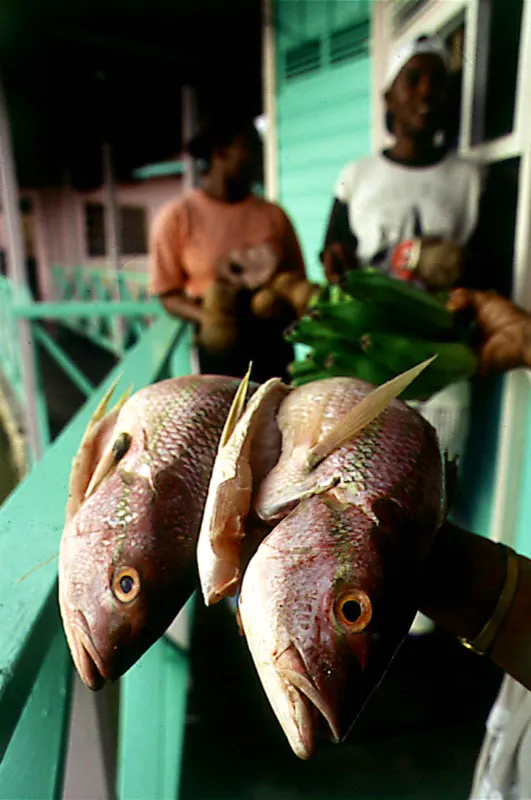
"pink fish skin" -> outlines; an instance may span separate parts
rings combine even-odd
[[[85,684],[93,689],[101,688],[105,681],[118,679],[164,632],[197,586],[195,549],[212,467],[223,426],[240,380],[232,378],[209,376],[189,376],[160,382],[135,393],[117,414],[111,414],[99,424],[92,446],[87,448],[88,462],[74,495],[82,497],[104,448],[97,442],[114,442],[120,456],[110,473],[89,497],[83,501],[65,527],[61,542],[59,566],[59,599],[64,628],[76,668]]]
[[[294,752],[303,759],[312,756],[319,731],[324,728],[336,742],[345,738],[367,700],[382,679],[415,616],[422,565],[446,512],[444,466],[434,429],[414,411],[396,400],[359,436],[326,459],[310,474],[303,472],[303,451],[306,438],[312,445],[316,438],[315,427],[328,427],[347,403],[371,390],[359,382],[326,382],[313,388],[315,402],[298,405],[295,391],[284,402],[277,418],[283,435],[283,453],[275,468],[267,475],[258,494],[258,506],[264,519],[280,519],[251,558],[244,573],[239,608],[241,624],[264,689]],[[305,393],[309,402],[312,384]]]

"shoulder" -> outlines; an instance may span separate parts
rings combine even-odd
[[[186,200],[184,195],[165,203],[158,209],[155,215],[154,223],[157,224],[169,223],[171,220],[179,218],[183,211]]]
[[[275,225],[285,226],[285,225],[290,223],[289,216],[279,203],[265,199],[254,194],[251,201],[255,209],[262,214],[269,216]]]
[[[443,168],[456,177],[460,177],[462,181],[473,183],[481,183],[485,168],[482,164],[460,155],[456,153],[450,153],[442,163]]]
[[[334,194],[336,198],[343,202],[348,202],[352,195],[355,188],[363,178],[364,174],[372,174],[374,169],[380,161],[378,155],[371,155],[361,159],[349,162],[342,168],[336,181],[335,190]]]
[[[180,228],[184,220],[188,215],[190,207],[197,203],[196,190],[192,190],[175,199],[164,204],[159,208],[154,217],[152,227],[153,235],[159,234],[165,231]]]

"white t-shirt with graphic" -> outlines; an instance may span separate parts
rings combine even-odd
[[[469,240],[477,225],[482,184],[481,167],[453,153],[449,153],[435,165],[424,167],[409,167],[395,163],[382,154],[372,155],[359,161],[350,163],[342,170],[335,188],[335,198],[347,205],[350,228],[358,240],[357,255],[363,264],[381,266],[386,263],[389,251],[402,241],[423,236],[439,236],[453,241],[462,246]],[[410,402],[436,429],[443,449],[452,457],[463,452],[469,421],[470,387],[466,380],[448,387],[425,402]]]
[[[382,154],[372,155],[361,160],[347,164],[341,172],[335,187],[335,197],[347,205],[350,226],[358,241],[357,256],[366,264],[381,260],[389,249],[404,240],[422,236],[439,236],[463,245],[468,241],[477,224],[482,181],[480,166],[450,152],[434,166],[410,167],[395,163]]]

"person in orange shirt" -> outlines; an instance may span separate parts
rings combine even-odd
[[[151,294],[158,295],[165,309],[171,314],[201,326],[205,318],[202,299],[216,281],[238,287],[236,313],[238,335],[235,343],[224,352],[210,352],[198,344],[200,372],[241,376],[247,371],[249,360],[253,361],[252,378],[260,382],[274,376],[286,378],[286,366],[293,358],[293,348],[282,338],[282,330],[294,318],[287,305],[276,318],[258,320],[251,311],[252,294],[280,272],[291,272],[305,280],[305,266],[296,233],[287,215],[280,207],[257,196],[251,189],[259,171],[261,158],[261,140],[250,116],[227,111],[213,118],[189,144],[190,155],[207,163],[200,186],[163,208],[156,219],[151,232],[149,289]]]

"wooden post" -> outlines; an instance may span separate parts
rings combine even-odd
[[[14,285],[27,287],[27,273],[21,222],[19,210],[19,193],[16,176],[6,101],[2,83],[0,79],[0,184],[6,239],[7,273]],[[34,352],[31,325],[27,320],[19,319],[17,325],[21,356],[21,373],[26,403],[25,412],[27,431],[27,439],[35,459],[41,456],[41,440],[39,430],[37,406],[37,386],[35,373]]]
[[[117,199],[112,154],[112,148],[109,142],[104,142],[102,147],[103,169],[105,192],[105,233],[107,258],[115,278],[115,297],[116,301],[121,301],[121,286],[120,282],[122,245],[121,238],[121,230],[119,209]],[[115,330],[122,352],[125,344],[125,322],[123,318],[117,318]]]
[[[187,143],[192,137],[196,131],[197,117],[197,107],[195,91],[193,87],[187,86],[183,86],[181,95],[182,99],[182,129],[183,151]],[[193,188],[197,182],[197,171],[194,159],[188,153],[183,152],[183,161],[185,165],[185,170],[183,178],[183,182],[185,191]]]
[[[279,190],[278,171],[278,149],[276,103],[276,62],[274,20],[273,4],[272,0],[262,0],[262,57],[263,92],[266,120],[266,128],[264,140],[264,188],[267,199],[274,201],[278,199]]]

